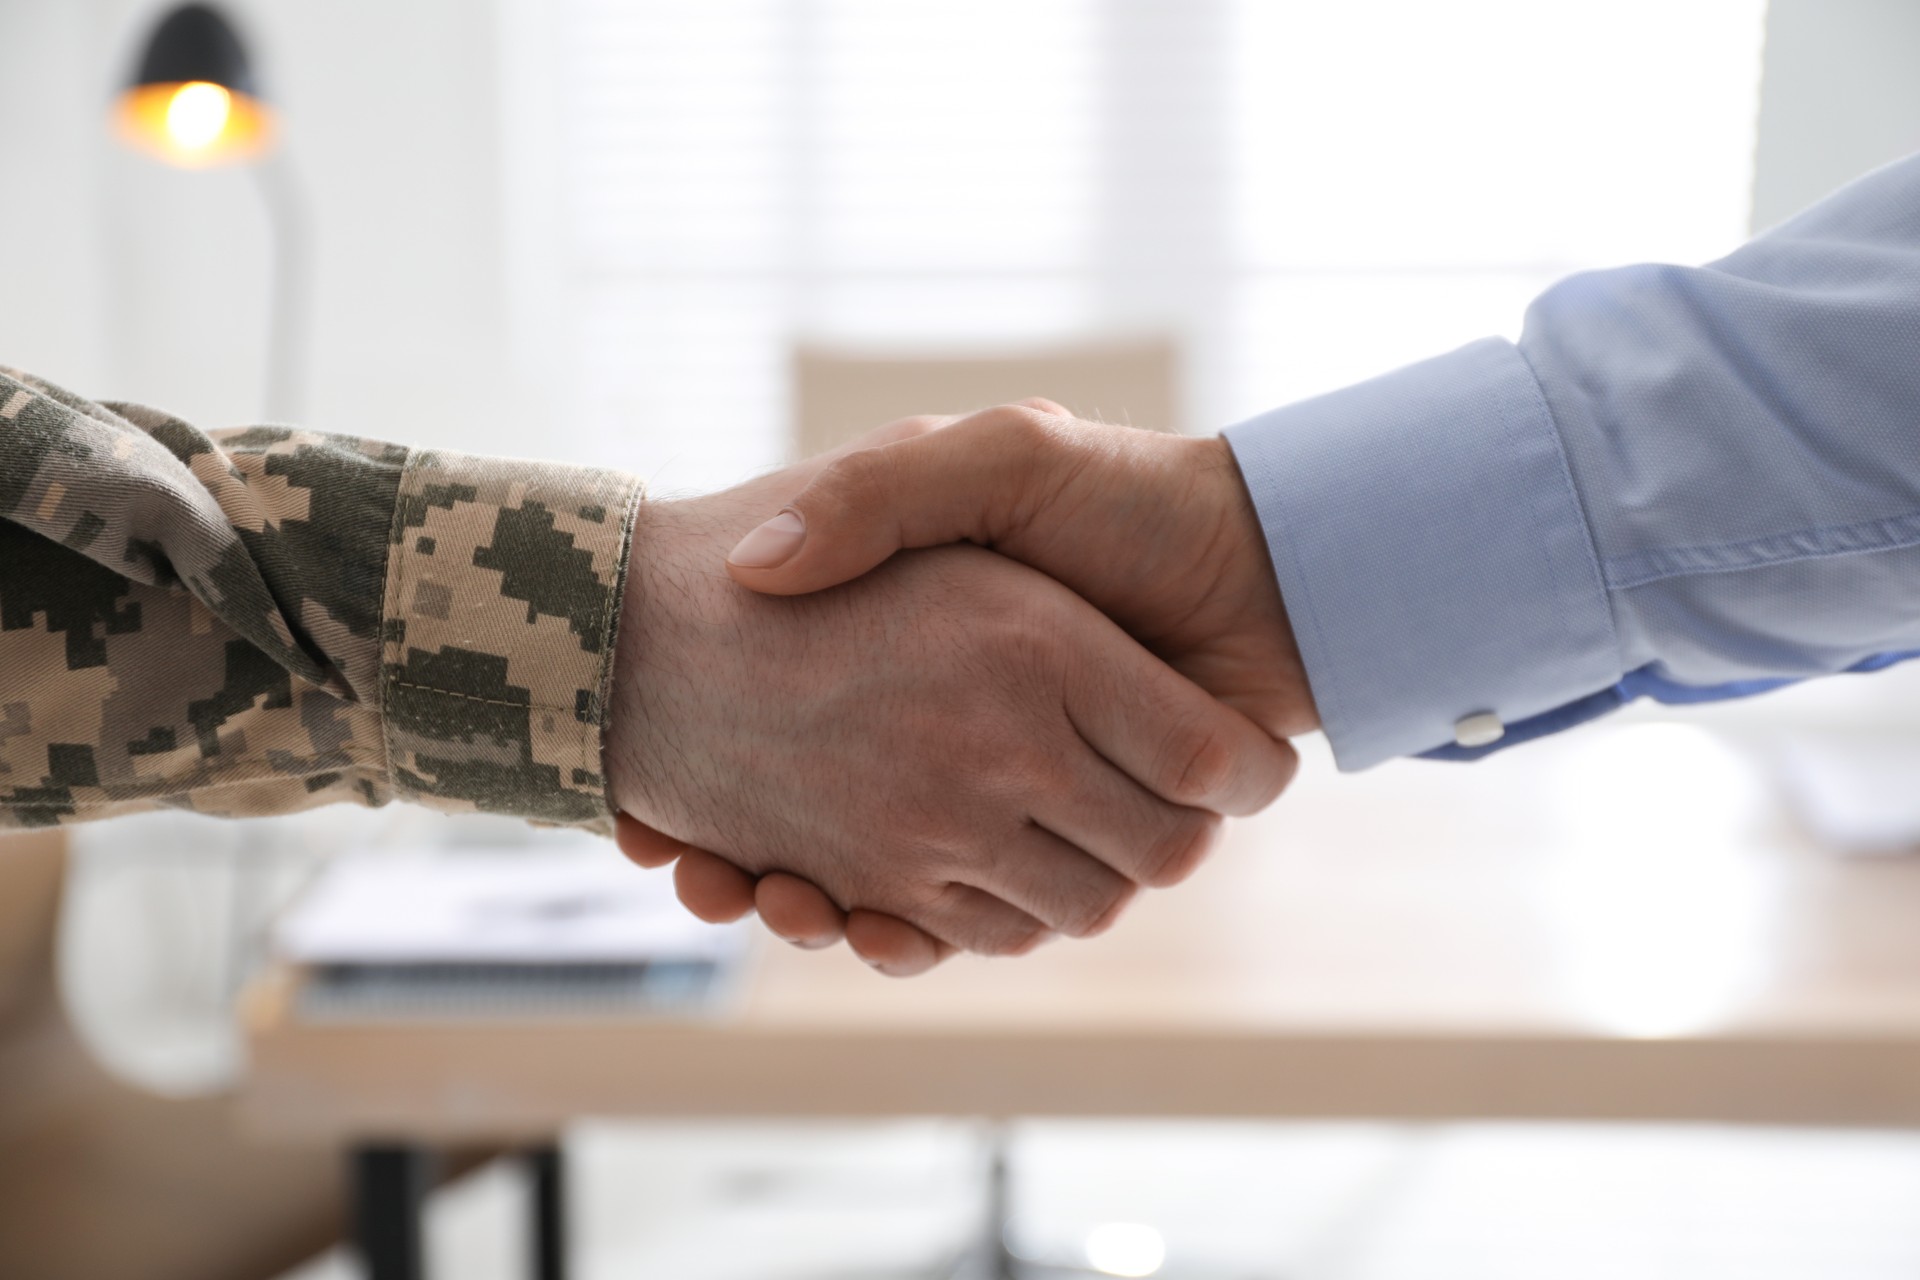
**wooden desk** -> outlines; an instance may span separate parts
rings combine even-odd
[[[1056,945],[1022,961],[963,960],[911,983],[879,979],[847,956],[766,948],[737,1010],[706,1023],[537,1020],[306,1026],[291,1015],[297,973],[271,974],[247,999],[253,1061],[242,1112],[256,1132],[287,1137],[419,1142],[545,1140],[574,1117],[1017,1115],[1635,1119],[1862,1125],[1920,1124],[1920,859],[1847,860],[1813,848],[1792,830],[1759,774],[1702,729],[1648,723],[1572,736],[1468,768],[1408,762],[1349,779],[1314,759],[1291,799],[1234,829],[1225,849],[1186,886],[1145,899],[1107,938]]]

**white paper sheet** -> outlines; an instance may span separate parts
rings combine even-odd
[[[387,850],[339,856],[277,925],[276,950],[291,961],[319,964],[465,963],[629,963],[645,961],[721,961],[741,951],[747,936],[744,925],[712,926],[693,918],[675,899],[669,874],[637,869],[604,841],[584,840],[579,844],[508,850],[480,848]]]
[[[1775,757],[1781,789],[1797,817],[1820,842],[1842,852],[1857,854],[1910,854],[1920,850],[1920,741],[1913,735],[1876,734],[1818,734],[1807,732],[1779,745]]]

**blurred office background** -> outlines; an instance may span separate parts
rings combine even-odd
[[[668,492],[713,489],[904,409],[953,410],[1020,394],[1054,394],[1085,414],[1198,433],[1489,334],[1517,335],[1527,300],[1566,273],[1636,261],[1705,262],[1868,169],[1920,146],[1920,8],[1901,0],[1379,0],[236,0],[231,5],[285,126],[281,162],[304,199],[314,282],[300,347],[306,425],[384,439],[627,466]],[[1173,1221],[1248,1276],[1909,1274],[1920,1261],[1920,1143],[1904,1136],[1466,1128],[1423,1134],[1355,1126],[1034,1126],[1018,1138],[1032,1172],[1031,1231],[1075,1243],[1106,1219]],[[171,170],[113,144],[106,108],[158,6],[133,0],[0,0],[0,359],[96,397],[150,402],[211,426],[261,420],[272,249],[266,213],[247,170]],[[222,1185],[263,1259],[323,1247],[339,1221],[326,1161],[245,1150],[222,1120],[217,1096],[245,1071],[226,1008],[258,951],[254,920],[343,845],[421,838],[417,816],[330,814],[226,828],[176,816],[77,833],[59,944],[61,1007],[111,1073],[82,1089],[75,1074],[0,1084],[21,1140],[0,1162],[60,1162],[110,1128],[151,1141],[146,1172],[253,1170]],[[588,1275],[916,1275],[973,1214],[965,1126],[692,1132],[585,1123],[576,1139]],[[1673,804],[1745,806],[1751,783],[1881,850],[1920,843],[1920,816],[1905,809],[1920,682],[1898,670],[1687,717],[1712,743],[1657,732],[1601,757],[1623,768],[1708,763],[1739,773]],[[483,1277],[517,1246],[498,1168],[451,1190],[434,1208],[444,1276]],[[1343,782],[1311,748],[1304,792],[1366,785],[1391,806],[1415,763]],[[34,940],[63,873],[43,867],[9,898]],[[46,1231],[83,1231],[88,1208],[47,1202]],[[304,1280],[352,1274],[337,1252],[299,1272]],[[937,386],[951,401],[898,405],[901,386]],[[1863,757],[1902,766],[1890,785],[1852,766]],[[203,1131],[223,1135],[193,1163],[174,1155]],[[51,1134],[28,1123],[63,1105],[72,1114]],[[182,1181],[176,1228],[199,1208]]]

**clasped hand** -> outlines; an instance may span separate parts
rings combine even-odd
[[[770,929],[803,946],[828,946],[842,937],[882,973],[917,974],[957,949],[1016,955],[1054,935],[1089,936],[1109,926],[1139,888],[1172,885],[1200,864],[1224,816],[1256,812],[1283,791],[1298,761],[1284,739],[1318,723],[1255,513],[1225,443],[1078,421],[1052,402],[1032,401],[958,419],[906,419],[834,454],[710,497],[651,505],[638,529],[623,614],[609,755],[620,847],[642,866],[676,863],[676,889],[693,913],[717,922],[757,909]]]

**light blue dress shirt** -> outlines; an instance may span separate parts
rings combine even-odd
[[[1700,268],[1648,265],[1574,275],[1532,304],[1518,345],[1496,338],[1249,421],[1226,432],[1258,510],[1322,720],[1341,768],[1356,769],[1409,753],[1465,759],[1575,725],[1641,696],[1680,703],[1747,695],[1811,676],[1880,668],[1920,652],[1920,155],[1880,169],[1723,259]],[[1493,745],[1458,746],[1502,732]]]

